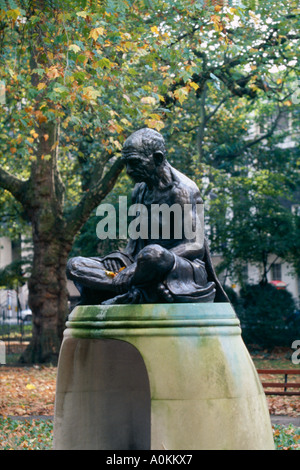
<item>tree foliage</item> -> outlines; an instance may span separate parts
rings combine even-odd
[[[245,114],[255,110],[254,103],[264,98],[278,110],[287,107],[295,89],[288,89],[296,73],[299,33],[296,2],[268,1],[225,6],[225,2],[181,0],[116,1],[2,0],[0,4],[0,80],[1,84],[0,129],[0,178],[2,213],[18,215],[32,226],[33,248],[33,264],[29,286],[34,332],[31,360],[45,360],[57,352],[66,314],[65,264],[76,235],[88,219],[90,214],[112,189],[123,167],[120,152],[124,140],[134,130],[146,126],[162,131],[171,142],[169,159],[176,161],[181,148],[180,161],[196,179],[206,170],[209,189],[222,170],[231,175],[236,165],[245,165],[244,158],[263,138],[244,143],[246,135]],[[276,125],[265,131],[269,139]]]
[[[248,168],[244,168],[244,173],[234,177],[229,177],[224,174],[216,180],[215,198],[211,201],[210,214],[210,220],[215,222],[211,225],[211,237],[215,251],[223,254],[222,264],[218,269],[226,269],[228,275],[232,275],[241,282],[242,276],[242,270],[247,262],[258,265],[262,267],[262,282],[267,282],[267,275],[271,268],[270,255],[275,255],[275,262],[280,258],[286,260],[292,259],[295,253],[299,253],[299,216],[292,212],[288,200],[293,198],[293,192],[289,187],[290,182],[287,175],[273,173],[269,170],[256,170],[252,175]],[[296,270],[300,269],[295,257],[294,262]]]
[[[241,322],[243,333],[243,338],[247,344],[258,345],[264,348],[272,348],[275,346],[290,346],[297,335],[300,331],[300,323],[292,320],[292,315],[295,309],[295,304],[291,294],[285,290],[278,290],[273,286],[268,284],[266,285],[256,285],[246,286],[241,290],[239,298],[235,302],[235,307]]]

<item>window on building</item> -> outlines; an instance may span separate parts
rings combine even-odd
[[[260,135],[267,133],[271,128],[277,118],[277,114],[275,114],[267,116],[267,115],[262,116],[262,121],[258,126],[258,130]],[[282,112],[282,113],[278,120],[276,128],[276,131],[285,131],[289,130],[290,126],[290,114],[287,112]]]
[[[294,215],[299,216],[300,216],[300,204],[294,204],[291,206],[291,210]]]
[[[277,130],[284,131],[288,130],[290,126],[289,119],[289,114],[286,112],[284,112],[280,117],[278,121],[277,128]]]
[[[276,280],[282,280],[282,267],[280,263],[274,263],[271,268],[271,276],[273,281]]]

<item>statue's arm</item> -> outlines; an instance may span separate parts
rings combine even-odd
[[[145,187],[145,183],[137,183],[133,189],[131,197],[131,202],[133,206],[133,204],[142,203],[142,195]],[[129,238],[129,239],[126,246],[124,250],[124,253],[129,254],[127,255],[133,256],[135,252],[136,248],[136,240],[133,240]]]
[[[177,255],[188,259],[203,258],[205,250],[204,243],[204,223],[203,202],[198,188],[192,188],[189,192],[185,191],[179,191],[176,198],[183,208],[183,239],[178,241],[171,249],[172,252]]]
[[[203,259],[202,258],[204,254],[204,248],[202,244],[196,242],[192,242],[188,240],[187,240],[173,247],[172,247],[170,251],[178,256],[188,259],[193,260],[197,258]]]
[[[132,278],[135,272],[137,263],[133,262],[132,264],[126,267],[114,278],[113,282],[115,286],[118,293],[119,294],[125,293],[129,288]],[[141,196],[142,184],[137,184],[134,188],[132,192],[131,202],[134,204],[140,202]],[[129,239],[127,244],[123,252],[124,253],[132,257],[136,248],[136,241],[132,239]]]

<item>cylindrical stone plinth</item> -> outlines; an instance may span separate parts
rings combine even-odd
[[[229,303],[198,303],[194,304],[161,304],[76,307],[70,315],[61,349],[58,368],[54,426],[54,449],[88,449],[111,450],[143,449],[160,450],[248,450],[265,450],[274,449],[272,430],[265,394],[250,356],[242,340],[239,322],[234,311]]]

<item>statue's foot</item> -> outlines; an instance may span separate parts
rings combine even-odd
[[[157,287],[158,292],[159,294],[166,302],[171,303],[174,301],[173,297],[171,293],[167,287],[162,283],[159,283]]]
[[[111,305],[120,304],[124,304],[128,303],[126,300],[128,296],[127,292],[126,294],[119,295],[107,300],[102,302],[101,304],[104,305]]]
[[[102,302],[102,305],[109,305],[128,304],[138,304],[142,302],[141,294],[139,290],[135,288],[133,288],[128,292],[124,294],[119,295],[107,300]]]

